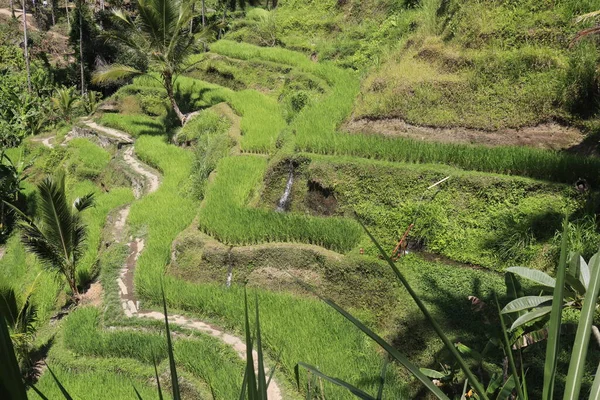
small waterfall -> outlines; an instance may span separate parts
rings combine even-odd
[[[293,169],[293,165],[290,161],[290,170],[286,186],[284,192],[279,201],[277,207],[275,211],[278,212],[285,212],[286,208],[287,208],[292,187],[294,178]]]

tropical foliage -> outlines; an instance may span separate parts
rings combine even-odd
[[[174,85],[178,76],[185,68],[184,62],[195,48],[194,38],[189,29],[192,16],[191,11],[191,3],[186,0],[167,1],[161,0],[145,0],[137,2],[139,12],[135,20],[121,10],[114,11],[114,15],[118,29],[108,34],[108,38],[124,46],[137,56],[142,57],[147,60],[148,69],[143,71],[130,66],[119,64],[114,64],[99,68],[93,76],[93,82],[99,84],[155,72],[159,74],[159,80],[165,89],[174,111],[183,126],[186,119],[176,101],[174,91]]]
[[[93,206],[93,193],[77,198],[71,207],[69,207],[65,190],[65,179],[64,174],[58,174],[57,178],[47,177],[38,185],[39,199],[39,219],[34,219],[17,210],[21,218],[20,224],[22,241],[27,248],[37,256],[47,269],[55,272],[64,278],[70,289],[72,298],[77,301],[79,294],[76,277],[76,271],[77,265],[83,253],[86,236],[86,228],[82,223],[80,213]]]

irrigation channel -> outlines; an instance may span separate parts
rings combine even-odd
[[[95,136],[111,143],[116,144],[118,149],[123,152],[123,159],[135,173],[145,181],[144,190],[135,190],[135,184],[133,184],[136,198],[155,192],[160,187],[160,178],[152,169],[134,157],[133,138],[126,133],[110,128],[99,125],[90,120],[84,119],[79,122],[93,131],[82,134],[72,131],[67,140],[75,136]],[[134,284],[134,273],[137,261],[144,248],[144,239],[130,237],[128,242],[129,254],[121,270],[117,281],[119,288],[119,297],[125,315],[130,318],[146,318],[163,321],[165,317],[161,312],[140,309],[140,301],[135,297]],[[198,319],[194,319],[179,315],[168,315],[169,322],[185,328],[196,330],[217,338],[227,345],[233,348],[241,359],[246,360],[246,345],[242,339],[234,335],[227,333],[221,328]],[[124,237],[126,222],[130,209],[130,204],[120,210],[113,227],[114,240],[118,243],[128,239]],[[269,400],[282,400],[282,393],[274,379],[270,382],[267,392]],[[258,354],[253,350],[254,369],[258,371]],[[49,138],[42,141],[45,146],[53,148]]]

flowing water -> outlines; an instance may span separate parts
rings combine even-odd
[[[279,201],[275,212],[285,212],[288,205],[292,187],[294,179],[293,169],[293,165],[294,164],[290,163],[290,170],[286,186],[284,192]]]

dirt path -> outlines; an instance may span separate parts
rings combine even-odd
[[[139,257],[144,248],[144,240],[140,238],[130,238],[128,245],[130,251],[117,279],[121,304],[126,317],[134,317],[147,318],[164,321],[164,314],[154,311],[141,311],[140,302],[135,298],[134,283],[134,271]],[[227,345],[232,347],[242,360],[246,360],[246,346],[241,338],[227,333],[219,328],[197,319],[192,319],[179,315],[169,315],[169,321],[173,323],[189,329],[193,329],[207,334],[220,340]],[[141,164],[142,163],[133,157],[133,146],[125,149],[124,159],[135,172],[143,176],[148,182],[146,195],[155,191],[159,188],[159,176]],[[127,206],[120,211],[114,225],[114,239],[118,242],[124,241],[124,231],[130,208]],[[127,139],[133,143],[133,139],[128,135],[119,131],[101,126],[87,120],[82,122],[98,132],[122,139]],[[268,399],[273,400],[282,400],[281,390],[276,382],[272,380],[268,389]],[[257,355],[254,351],[255,369],[257,369]]]
[[[397,137],[402,137],[434,142],[465,144],[476,144],[488,146],[524,146],[555,150],[560,150],[570,148],[582,142],[584,138],[584,134],[576,128],[563,126],[556,123],[546,123],[531,127],[524,127],[520,129],[503,129],[495,131],[488,131],[465,128],[438,128],[412,125],[399,118],[373,120],[369,119],[354,120],[343,125],[342,129],[351,133],[381,134],[386,136]]]

